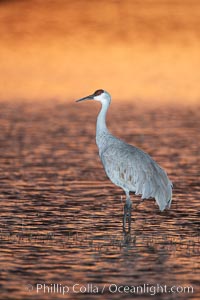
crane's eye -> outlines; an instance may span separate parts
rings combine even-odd
[[[104,90],[100,89],[98,90],[96,90],[94,94],[94,96],[97,96],[102,94],[103,92],[104,94]]]

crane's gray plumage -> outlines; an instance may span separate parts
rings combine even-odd
[[[102,106],[97,119],[96,134],[96,142],[99,149],[99,155],[104,167],[106,173],[110,180],[116,185],[122,188],[126,194],[126,203],[124,209],[125,210],[124,217],[124,228],[126,221],[126,216],[128,216],[130,223],[131,213],[131,206],[132,204],[130,199],[129,192],[135,192],[136,195],[141,195],[142,199],[155,198],[156,202],[162,212],[166,208],[170,208],[172,197],[172,183],[168,178],[166,173],[149,155],[138,148],[128,144],[113,136],[108,130],[106,124],[106,115],[111,99],[110,94],[103,90],[97,90],[94,94],[87,96],[76,101],[90,100],[92,99],[101,102]]]

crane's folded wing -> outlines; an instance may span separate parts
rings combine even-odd
[[[137,195],[142,195],[142,199],[151,197],[156,199],[157,204],[158,204],[161,211],[170,206],[172,197],[172,183],[168,178],[166,172],[146,153],[139,149],[135,147],[120,141],[117,145],[112,144],[107,147],[100,156],[105,169],[106,173],[112,182],[122,188],[126,191],[133,191]]]

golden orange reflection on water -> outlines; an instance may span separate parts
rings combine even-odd
[[[197,2],[179,1],[169,1],[163,2],[147,0],[142,2],[136,1],[115,2],[109,1],[44,1],[39,0],[35,1],[2,1],[0,5],[0,33],[1,37],[0,54],[1,61],[0,70],[0,99],[58,99],[69,100],[84,95],[98,88],[106,89],[117,99],[140,101],[144,100],[148,102],[178,101],[190,103],[195,103],[199,101],[200,60],[200,44],[198,40],[200,29],[200,6]]]

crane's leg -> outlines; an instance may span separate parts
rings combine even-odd
[[[125,231],[126,224],[126,220],[128,220],[128,226],[130,231],[131,225],[131,215],[132,203],[130,197],[129,192],[126,192],[126,202],[124,206],[124,210],[123,223],[123,228]]]

